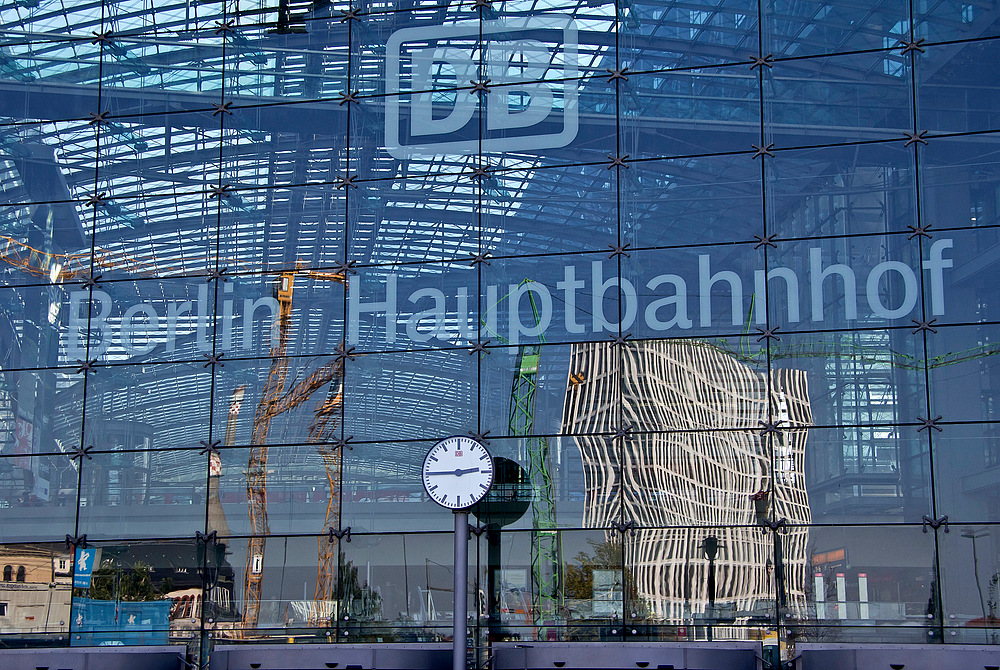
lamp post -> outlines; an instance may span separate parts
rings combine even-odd
[[[984,633],[988,630],[988,624],[985,603],[978,574],[978,560],[976,544],[976,540],[988,536],[988,532],[984,530],[978,531],[973,528],[962,533],[962,537],[972,540],[972,549],[974,565],[974,577],[979,597],[984,620]],[[987,642],[989,640],[989,636],[987,631]]]
[[[713,637],[712,628],[712,622],[715,616],[715,562],[720,544],[718,538],[712,534],[704,538],[701,545],[701,549],[709,562],[707,580],[708,602],[707,612],[708,618],[707,633],[708,641],[712,641]]]

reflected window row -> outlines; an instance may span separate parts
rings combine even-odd
[[[477,635],[499,640],[743,640],[782,626],[798,642],[817,640],[994,643],[987,623],[993,612],[977,595],[995,582],[997,525],[955,526],[950,533],[898,527],[795,527],[778,531],[733,527],[642,529],[635,533],[597,530],[558,531],[552,552],[546,552],[538,531],[511,531],[494,524],[470,546],[469,609]],[[0,585],[7,611],[0,613],[3,637],[27,636],[40,640],[68,634],[74,646],[117,635],[136,636],[130,644],[155,635],[162,643],[190,641],[203,625],[218,641],[246,636],[262,641],[295,630],[305,638],[345,642],[381,635],[399,635],[398,641],[439,641],[448,634],[454,603],[449,547],[440,534],[354,534],[349,543],[328,538],[273,536],[262,546],[237,537],[203,542],[176,540],[117,543],[2,545],[3,561],[21,562],[25,577],[16,588]],[[260,583],[261,605],[250,614],[244,599],[252,579]],[[143,621],[113,618],[114,612],[146,615]],[[38,620],[23,615],[32,608],[45,614]]]
[[[470,3],[444,8],[352,7],[346,2],[330,3],[308,12],[282,11],[270,6],[241,11],[235,3],[214,3],[196,8],[177,2],[138,11],[110,2],[103,8],[81,3],[64,7],[65,21],[54,21],[51,9],[15,5],[0,13],[0,26],[13,32],[7,40],[22,68],[36,77],[66,71],[66,59],[108,62],[102,76],[111,82],[145,78],[163,86],[224,67],[246,71],[247,78],[264,69],[269,80],[280,79],[280,65],[292,65],[285,77],[295,85],[291,90],[308,94],[308,76],[333,77],[347,53],[359,61],[361,76],[385,55],[375,45],[385,44],[394,31],[470,24],[519,21],[532,20],[549,23],[570,17],[579,28],[583,60],[594,61],[611,47],[648,67],[671,67],[746,59],[746,52],[757,53],[759,32],[776,57],[799,57],[833,52],[887,49],[917,37],[929,42],[995,36],[1000,32],[990,12],[955,3],[880,2],[863,8],[797,2],[763,8],[741,1],[664,8],[654,3],[634,3],[616,8],[615,3],[566,5],[548,10],[505,1],[482,9]],[[111,33],[113,39],[93,44],[90,31]],[[206,53],[202,63],[184,55],[195,47]],[[306,57],[325,60],[319,73]],[[324,47],[314,46],[318,35]],[[606,40],[609,32],[619,40]]]

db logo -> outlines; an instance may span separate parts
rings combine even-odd
[[[395,32],[387,42],[385,135],[387,151],[396,158],[484,152],[533,150],[566,146],[578,135],[577,77],[577,32],[574,20],[556,16],[500,21],[471,21],[439,26],[406,28]],[[476,82],[486,84],[488,92],[471,91]]]

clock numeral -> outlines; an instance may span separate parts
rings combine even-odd
[[[461,507],[461,503],[462,497],[459,495],[457,498],[457,504],[460,508]]]
[[[488,454],[484,453],[480,458],[479,460],[486,460],[489,456]]]
[[[446,494],[445,493],[442,497],[441,502],[444,503],[447,501],[448,495]]]
[[[427,458],[431,461],[435,461],[434,462],[438,461],[438,458],[432,455]]]
[[[486,484],[484,483],[480,483],[480,489],[485,491],[488,488]]]
[[[438,488],[438,486],[436,485],[432,485],[429,487],[429,491],[433,492],[437,490]]]

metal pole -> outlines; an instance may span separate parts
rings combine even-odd
[[[469,537],[468,510],[459,510],[454,513],[455,521],[454,544],[454,602],[453,659],[452,670],[466,670],[467,646],[467,591],[468,545]]]

